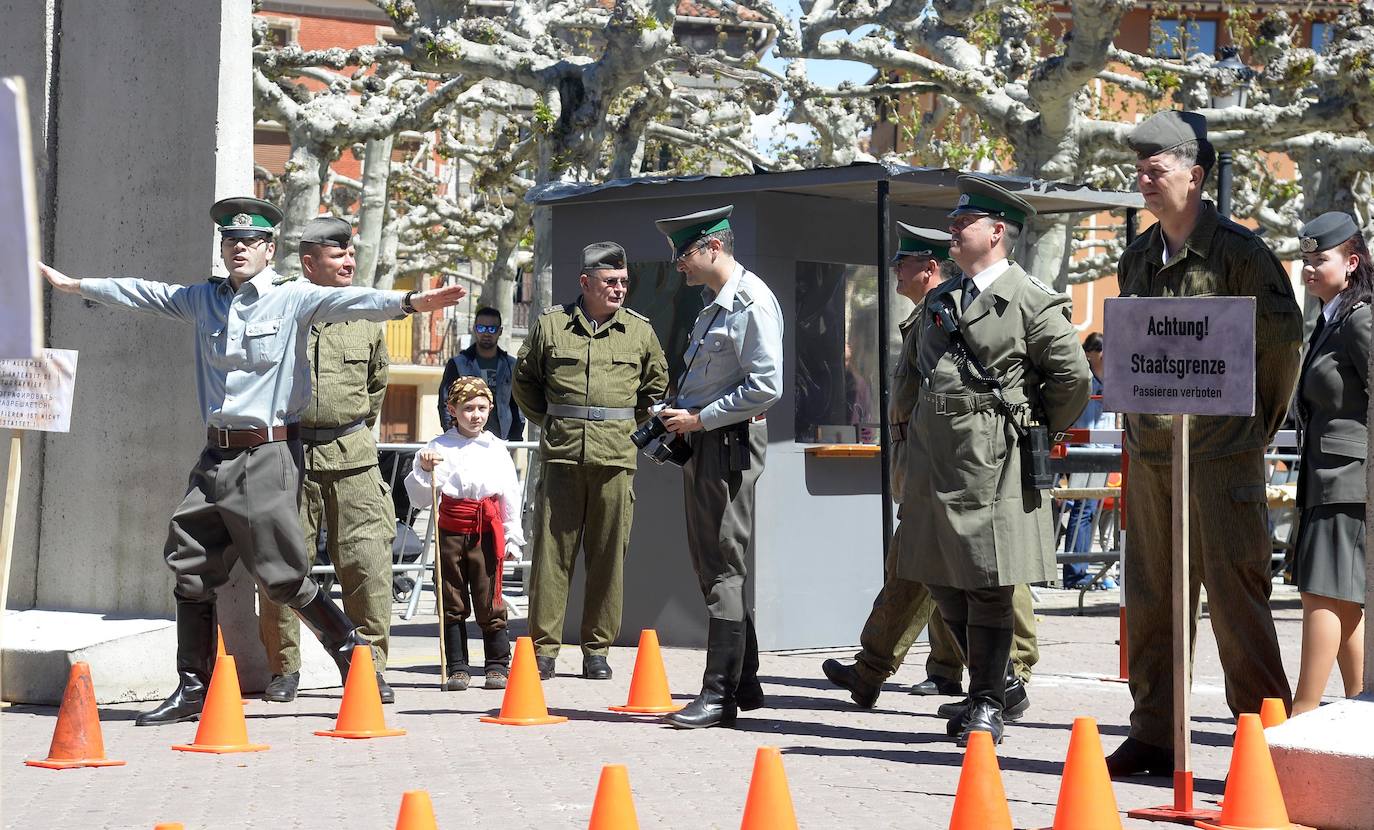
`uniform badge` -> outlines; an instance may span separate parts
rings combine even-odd
[[[248,227],[252,226],[252,219],[247,213],[238,213],[232,217],[232,222],[235,227]]]
[[[968,194],[961,194],[957,206],[960,208],[966,206],[970,203],[970,199]]]
[[[1316,252],[1319,243],[1315,237],[1300,237],[1300,250],[1304,253],[1311,253]]]

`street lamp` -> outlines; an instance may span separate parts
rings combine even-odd
[[[1221,49],[1221,59],[1217,62],[1216,67],[1226,71],[1231,80],[1211,96],[1212,109],[1227,109],[1233,107],[1245,107],[1248,83],[1253,71],[1238,58],[1238,49],[1232,45]],[[1232,178],[1232,158],[1230,152],[1220,152],[1217,157],[1218,173],[1217,210],[1222,217],[1229,217],[1231,212]]]

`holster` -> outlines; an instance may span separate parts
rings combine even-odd
[[[722,436],[722,451],[724,455],[724,465],[730,472],[736,472],[750,470],[752,463],[750,448],[750,421],[746,421],[721,428]]]

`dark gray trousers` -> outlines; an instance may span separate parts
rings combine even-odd
[[[190,475],[187,493],[171,519],[164,555],[175,576],[175,593],[181,600],[213,603],[217,589],[227,582],[235,561],[241,560],[261,591],[277,604],[299,607],[313,599],[319,587],[308,575],[309,561],[299,516],[303,456],[300,441],[279,441],[245,449],[205,448]]]
[[[694,454],[684,466],[684,492],[688,545],[693,565],[711,618],[742,622],[747,617],[744,590],[747,577],[746,556],[754,533],[755,484],[764,467],[767,439],[767,423],[748,423],[749,470],[731,471],[729,467],[724,429],[694,432],[688,436]]]

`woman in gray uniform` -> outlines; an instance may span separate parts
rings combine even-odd
[[[1368,367],[1371,332],[1371,295],[1374,291],[1374,264],[1356,221],[1347,213],[1327,212],[1300,229],[1304,285],[1323,305],[1302,363],[1297,400],[1303,445],[1297,497],[1301,515],[1294,570],[1302,598],[1303,624],[1301,665],[1292,714],[1317,708],[1334,662],[1339,663],[1347,697],[1359,694],[1363,686],[1363,604],[1365,596],[1365,528]]]

